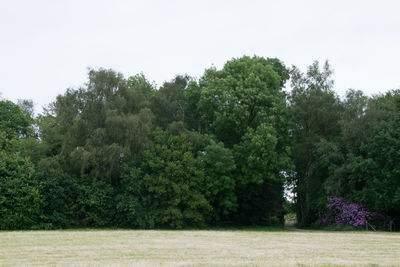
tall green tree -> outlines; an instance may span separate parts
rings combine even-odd
[[[349,190],[343,190],[343,194],[350,199],[362,203],[367,206],[370,210],[377,211],[383,214],[388,215],[396,220],[400,220],[400,171],[398,167],[398,162],[400,159],[400,135],[400,91],[398,90],[371,98],[359,119],[361,122],[352,125],[355,132],[359,133],[357,137],[346,138],[347,147],[359,147],[356,149],[349,149],[346,162],[343,167],[346,171],[346,182],[344,187]],[[347,137],[349,130],[343,133]]]
[[[222,141],[226,145],[230,147],[241,142],[241,138],[249,128],[254,129],[262,123],[269,123],[276,127],[279,122],[279,115],[284,114],[285,104],[285,96],[281,84],[285,83],[287,76],[279,76],[278,72],[285,72],[286,70],[283,64],[276,66],[276,59],[267,59],[256,57],[245,57],[236,59],[227,62],[222,70],[216,70],[215,68],[207,69],[204,75],[200,80],[199,84],[201,89],[201,93],[199,105],[203,118],[212,132],[216,135],[217,139]]]
[[[95,180],[99,179],[109,183],[117,183],[119,178],[121,164],[134,159],[137,154],[149,148],[151,144],[148,138],[152,128],[153,115],[150,109],[150,99],[153,93],[153,87],[142,75],[132,76],[126,81],[122,75],[111,70],[101,69],[97,71],[90,69],[89,80],[85,87],[76,90],[70,89],[63,95],[58,96],[56,100],[45,115],[38,119],[42,138],[48,155],[61,155],[62,165],[66,172],[78,177],[90,177]]]
[[[333,90],[333,80],[331,79],[332,71],[327,61],[321,70],[318,62],[316,61],[309,66],[305,74],[295,67],[292,68],[291,75],[292,91],[290,97],[290,101],[294,116],[294,126],[293,131],[294,145],[293,152],[295,166],[294,181],[296,185],[297,218],[300,225],[307,226],[317,219],[319,207],[324,203],[326,197],[322,189],[322,186],[326,178],[326,173],[321,173],[323,169],[320,165],[318,160],[317,153],[318,149],[326,149],[322,146],[334,146],[336,138],[340,135],[340,129],[339,124],[342,109],[340,100]]]
[[[320,188],[319,196],[340,196],[345,198],[349,201],[356,202],[364,205],[370,210],[375,211],[392,218],[399,219],[399,180],[397,168],[398,149],[399,105],[399,91],[393,91],[368,99],[361,91],[349,90],[342,104],[343,110],[339,123],[340,132],[338,137],[329,141],[324,139],[317,143],[313,171],[316,176],[323,178],[323,184]],[[320,205],[319,210],[324,210]]]
[[[277,59],[266,59],[258,57],[241,57],[227,62],[221,71],[214,68],[208,69],[200,80],[198,86],[191,85],[189,89],[190,95],[194,99],[199,96],[198,110],[201,116],[203,130],[213,135],[229,149],[233,149],[237,168],[235,172],[235,188],[238,205],[238,211],[230,218],[239,224],[270,224],[273,216],[279,221],[282,198],[282,183],[284,179],[284,172],[290,170],[290,140],[289,136],[290,114],[286,102],[286,96],[282,89],[288,77],[288,72],[285,66]]]

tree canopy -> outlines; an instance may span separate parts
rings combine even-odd
[[[327,62],[322,66],[315,60],[304,74],[296,67],[287,68],[280,59],[242,56],[229,61],[220,69],[211,67],[198,79],[185,75],[178,75],[158,87],[141,73],[125,78],[122,74],[109,69],[89,69],[87,82],[77,89],[68,89],[35,118],[32,100],[21,100],[16,104],[7,100],[0,100],[0,229],[38,229],[79,227],[182,228],[190,227],[256,225],[280,225],[289,206],[284,198],[285,185],[293,185],[294,205],[299,225],[306,227],[322,225],[328,207],[333,207],[332,200],[338,200],[343,207],[350,208],[356,205],[359,211],[372,211],[367,214],[379,214],[383,222],[400,220],[400,170],[397,163],[400,159],[400,91],[396,89],[370,98],[357,90],[349,90],[342,99],[334,90],[333,71]],[[289,80],[291,84],[291,91],[284,90]]]

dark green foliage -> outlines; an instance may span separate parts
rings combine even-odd
[[[292,90],[290,98],[294,116],[293,140],[294,142],[293,150],[294,162],[296,167],[296,171],[293,177],[296,186],[297,206],[297,218],[300,225],[308,226],[317,219],[318,213],[318,208],[321,202],[325,201],[326,196],[322,190],[322,185],[327,177],[327,174],[322,169],[326,166],[321,166],[319,160],[324,158],[319,155],[317,155],[320,149],[330,151],[332,149],[326,149],[322,146],[335,146],[335,142],[340,133],[339,121],[341,117],[341,104],[339,99],[332,88],[333,82],[330,77],[332,73],[327,61],[321,71],[318,62],[314,62],[308,69],[306,74],[301,73],[297,68],[292,68]]]
[[[149,108],[149,99],[152,94],[152,89],[143,76],[135,76],[126,81],[121,74],[108,70],[101,70],[97,71],[91,70],[89,74],[89,81],[86,88],[81,88],[77,90],[69,90],[62,96],[58,96],[56,101],[46,115],[39,119],[39,126],[41,126],[41,136],[49,156],[53,154],[60,154],[65,164],[61,164],[65,172],[75,176],[81,176],[88,175],[93,178],[102,180],[108,183],[118,183],[121,163],[130,161],[138,153],[148,148],[150,143],[147,137],[151,130],[153,115]]]
[[[229,215],[237,211],[237,198],[235,193],[236,181],[234,174],[236,167],[232,151],[224,147],[223,143],[217,143],[211,140],[209,145],[205,146],[204,151],[199,152],[197,160],[198,160],[199,164],[204,171],[208,190],[208,198],[210,203],[213,208],[212,217],[212,222],[215,223],[220,224],[229,219]]]
[[[185,115],[185,123],[189,130],[197,131],[203,133],[209,124],[205,121],[202,117],[199,104],[202,90],[196,81],[190,81],[184,93],[184,98],[187,104],[186,107],[187,107]]]
[[[274,124],[277,116],[285,105],[285,96],[280,87],[281,78],[278,74],[266,59],[256,57],[252,58],[244,57],[227,62],[222,70],[210,69],[206,70],[205,74],[199,82],[201,93],[199,105],[202,116],[210,130],[216,135],[217,139],[223,142],[229,147],[241,142],[242,136],[246,133],[249,128],[254,129],[262,123],[267,123]]]
[[[378,211],[384,214],[389,215],[397,220],[400,220],[400,173],[399,165],[400,155],[400,95],[399,91],[393,91],[386,94],[374,98],[369,101],[364,117],[364,129],[365,133],[361,142],[359,153],[352,152],[345,166],[347,173],[347,186],[351,189],[347,192],[351,199],[366,204],[371,210]]]
[[[111,226],[115,212],[114,208],[115,204],[113,200],[114,198],[114,190],[112,186],[108,184],[103,181],[95,181],[90,183],[86,182],[88,180],[78,185],[78,194],[76,202],[76,210],[75,210],[79,225],[86,227],[100,227]]]
[[[209,215],[212,208],[206,197],[208,193],[208,185],[206,184],[204,172],[197,167],[197,163],[191,150],[190,143],[187,142],[185,136],[172,136],[158,130],[153,133],[154,149],[147,151],[144,156],[142,168],[145,173],[143,177],[146,191],[150,196],[148,211],[154,222],[155,226],[166,226],[176,228],[180,228],[190,226],[205,226]]]
[[[239,202],[239,208],[238,219],[242,224],[246,225],[250,224],[255,225],[267,225],[276,224],[280,222],[284,214],[281,206],[283,201],[283,184],[284,178],[282,172],[290,170],[290,159],[284,153],[280,154],[277,145],[277,140],[276,131],[270,126],[263,124],[258,127],[256,131],[251,130],[243,138],[243,142],[235,146],[235,156],[237,164],[241,168],[237,173],[237,185],[236,192]]]
[[[221,71],[210,67],[198,81],[187,76],[177,76],[157,89],[142,73],[125,79],[120,73],[105,69],[89,70],[87,83],[80,88],[67,90],[33,120],[33,101],[21,100],[17,104],[4,100],[0,101],[0,229],[24,229],[81,227],[178,228],[234,225],[274,225],[283,223],[283,214],[296,210],[298,222],[303,226],[317,225],[325,212],[328,196],[336,196],[348,202],[359,203],[371,211],[379,213],[383,223],[389,220],[400,221],[400,92],[395,91],[369,98],[360,91],[349,90],[343,100],[333,91],[332,71],[327,63],[321,68],[315,61],[304,74],[294,67],[290,72],[278,58],[243,57],[227,61]],[[284,185],[293,187],[295,204],[284,200]],[[291,75],[292,92],[288,95],[282,90]]]
[[[19,140],[19,149],[18,149],[22,156],[29,158],[31,162],[37,165],[38,163],[42,158],[42,146],[40,142],[37,138],[31,137],[27,137],[29,138],[24,138]]]
[[[29,229],[36,228],[43,224],[44,217],[42,212],[44,202],[38,188],[38,184],[34,176],[34,166],[28,159],[20,156],[16,149],[17,141],[7,141],[5,132],[0,131],[0,144],[3,148],[0,152],[0,229]]]
[[[289,128],[291,120],[289,110],[286,103],[286,94],[281,90],[288,77],[288,72],[283,64],[277,59],[266,59],[258,57],[244,57],[227,62],[222,70],[208,69],[200,80],[198,86],[190,85],[189,88],[192,101],[199,98],[198,111],[201,117],[200,129],[213,135],[228,148],[232,150],[234,157],[236,168],[233,174],[235,178],[235,193],[238,204],[237,212],[229,218],[237,224],[270,224],[272,216],[279,222],[281,215],[280,208],[283,197],[282,186],[285,172],[291,172]]]
[[[6,100],[0,100],[0,131],[4,132],[6,138],[9,139],[21,137],[25,137],[32,133],[32,128],[31,130],[30,126],[32,122],[31,116],[22,110],[15,104],[10,101]]]
[[[154,221],[148,212],[148,208],[152,197],[147,192],[145,182],[143,178],[144,174],[140,169],[133,167],[131,168],[125,167],[121,177],[120,183],[118,189],[118,193],[116,196],[116,205],[115,224],[122,227],[139,228],[150,228],[154,227]]]
[[[43,211],[46,218],[46,222],[53,228],[66,228],[80,225],[77,219],[76,209],[77,209],[76,203],[78,195],[78,186],[75,180],[67,174],[63,172],[57,161],[53,158],[46,158],[41,160],[37,167],[36,178],[39,184],[40,193],[44,201]]]
[[[152,104],[151,108],[155,116],[155,124],[163,129],[167,129],[168,125],[174,122],[185,122],[185,114],[187,107],[187,103],[184,98],[184,92],[187,86],[189,81],[189,77],[176,76],[171,82],[167,82],[157,91],[152,99]]]
[[[399,92],[395,91],[368,99],[361,91],[349,90],[344,100],[340,101],[332,90],[332,83],[329,78],[331,72],[327,66],[322,73],[318,70],[318,66],[315,62],[310,68],[306,76],[294,69],[293,74],[293,89],[291,97],[291,101],[294,111],[295,126],[294,131],[294,159],[296,166],[296,172],[293,178],[296,184],[297,217],[300,224],[307,226],[319,220],[324,214],[328,196],[334,196],[343,197],[349,201],[365,205],[369,210],[377,212],[398,220],[399,216],[399,173],[397,169],[399,145]]]

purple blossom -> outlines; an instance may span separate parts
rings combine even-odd
[[[373,217],[377,213],[370,212],[363,206],[359,204],[355,203],[351,203],[345,202],[343,198],[339,197],[328,197],[327,211],[325,215],[322,219],[322,224],[325,225],[331,224],[336,225],[347,225],[352,226],[358,228],[366,225],[369,219]]]

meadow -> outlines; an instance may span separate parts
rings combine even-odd
[[[49,231],[0,231],[0,265],[5,266],[26,265],[79,266],[120,265],[153,266],[227,266],[231,265],[248,266],[282,266],[295,265],[332,266],[343,265],[358,266],[362,265],[387,266],[400,266],[400,233],[374,232],[357,231],[351,232],[298,231],[260,229],[237,230],[227,230],[71,230]]]

